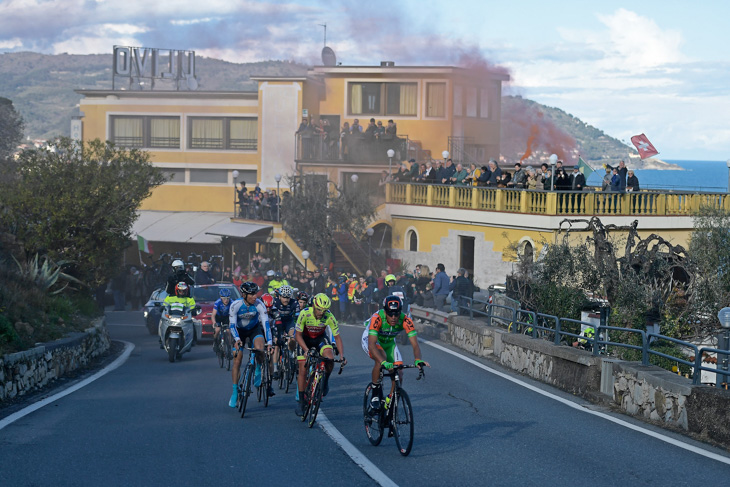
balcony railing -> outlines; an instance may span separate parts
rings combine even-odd
[[[297,162],[348,162],[360,164],[387,165],[390,161],[387,155],[387,151],[392,149],[395,153],[392,159],[393,164],[397,164],[409,157],[408,135],[400,135],[389,138],[384,137],[378,138],[370,138],[362,134],[354,134],[341,137],[331,137],[312,134],[295,134],[296,153],[295,158]]]
[[[398,183],[391,183],[386,186],[386,203],[445,207],[450,208],[548,215],[587,215],[676,216],[691,216],[703,206],[707,206],[730,211],[730,194],[722,193],[674,192],[645,191],[620,193],[595,191],[584,191],[580,192],[564,191],[553,192],[529,190]]]

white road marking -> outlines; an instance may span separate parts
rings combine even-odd
[[[327,418],[321,409],[317,417],[317,422],[321,428],[334,442],[340,446],[351,459],[370,477],[379,485],[385,487],[398,487],[395,483],[374,464],[348,440],[341,434]]]
[[[688,444],[681,441],[630,423],[607,414],[585,408],[585,407],[529,384],[485,365],[477,361],[430,341],[425,340],[418,338],[420,342],[452,355],[493,374],[540,394],[549,398],[553,399],[579,411],[599,417],[619,425],[657,439],[699,455],[730,465],[730,458],[725,457]]]
[[[31,405],[6,417],[0,421],[0,430],[21,418],[63,397],[72,393],[98,379],[122,365],[127,360],[135,346],[129,342],[123,341],[125,348],[121,355],[105,368],[84,380],[56,394]]]

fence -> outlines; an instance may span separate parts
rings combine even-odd
[[[582,343],[596,356],[609,353],[608,346],[640,351],[642,365],[650,365],[650,356],[658,356],[681,364],[691,369],[693,384],[700,385],[701,371],[723,375],[725,385],[730,381],[730,370],[703,366],[703,357],[707,354],[730,357],[730,350],[724,350],[708,347],[699,347],[695,344],[659,334],[647,332],[643,330],[602,325],[596,326],[592,323],[549,315],[506,305],[486,302],[462,296],[459,310],[473,319],[475,315],[485,317],[489,325],[505,327],[511,333],[521,333],[535,338],[551,341],[556,345],[572,345],[573,340],[568,341],[566,337]],[[673,356],[653,348],[665,342],[669,342],[694,352],[693,358]],[[622,334],[640,337],[641,344],[612,340],[610,336],[622,336]],[[579,332],[581,325],[595,329],[593,336],[585,335]],[[480,310],[483,304],[486,311]]]

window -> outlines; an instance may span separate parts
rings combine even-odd
[[[473,87],[468,87],[466,95],[466,117],[477,117],[477,88]]]
[[[250,189],[254,187],[256,182],[260,180],[257,179],[257,170],[243,170],[239,169],[239,177],[233,182],[238,185],[243,182],[250,186]]]
[[[418,237],[415,231],[411,230],[407,233],[407,238],[408,250],[411,251],[418,251]]]
[[[468,271],[470,275],[473,275],[474,266],[475,260],[474,261],[475,253],[475,237],[459,236],[460,252],[459,258],[460,266]]]
[[[110,116],[110,129],[111,141],[120,146],[131,148],[163,148],[180,149],[180,117],[134,116]]]
[[[481,118],[488,119],[489,117],[489,104],[488,89],[480,89],[480,106],[479,115]]]
[[[172,182],[173,183],[185,183],[185,170],[183,167],[178,169],[163,169],[162,172],[165,178],[168,183]]]
[[[190,117],[189,140],[189,148],[194,149],[237,150],[257,150],[257,118],[201,117]]]
[[[228,175],[229,171],[226,169],[189,169],[189,183],[220,183],[224,184],[228,183]]]
[[[381,115],[413,116],[417,115],[417,83],[349,83],[349,115]]]
[[[426,113],[427,117],[445,117],[445,111],[446,83],[427,83],[427,108]]]
[[[461,117],[463,113],[463,90],[461,86],[454,86],[453,112],[454,116]]]

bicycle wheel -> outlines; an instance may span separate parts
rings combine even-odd
[[[216,349],[216,354],[218,359],[219,367],[223,368],[225,356],[225,347],[223,343],[222,337],[219,336],[216,340],[218,341],[218,346]]]
[[[251,364],[247,364],[245,371],[244,380],[242,387],[241,398],[241,406],[240,410],[241,414],[241,418],[243,418],[245,414],[248,399],[251,394],[252,377],[253,373],[253,367]]]
[[[278,381],[280,390],[284,388],[284,383],[287,375],[286,370],[287,369],[286,365],[287,361],[284,354],[284,351],[280,349],[279,353],[278,368],[279,376]]]
[[[230,336],[226,332],[224,342],[226,368],[227,372],[231,370],[232,356],[232,348]]]
[[[309,417],[308,424],[309,428],[312,428],[315,422],[321,402],[323,385],[322,382],[323,378],[319,372],[318,376],[315,380],[314,388],[311,395]]]
[[[247,371],[247,367],[244,367],[243,371],[240,371],[239,378],[237,386],[238,390],[238,395],[236,405],[238,411],[240,414],[242,407],[242,401],[244,393],[245,378]]]
[[[304,401],[303,414],[300,420],[303,422],[307,420],[309,412],[311,408],[311,391],[312,391],[315,379],[315,373],[310,374],[303,392],[304,396]]]
[[[414,429],[414,425],[411,405],[409,397],[402,388],[397,393],[397,400],[390,406],[394,408],[392,412],[393,420],[394,434],[397,446],[401,455],[406,456],[410,453],[413,443]]]
[[[370,407],[369,408],[372,388],[372,384],[370,384],[366,387],[363,403],[363,415],[366,434],[373,447],[379,445],[382,440],[384,427],[383,424],[385,419],[383,409],[373,416],[369,413]]]
[[[268,392],[270,387],[271,387],[272,381],[270,373],[269,360],[268,354],[267,356],[265,356],[264,364],[262,364],[262,381],[261,385],[263,389],[262,394],[264,401],[264,406],[268,408],[269,396]]]

